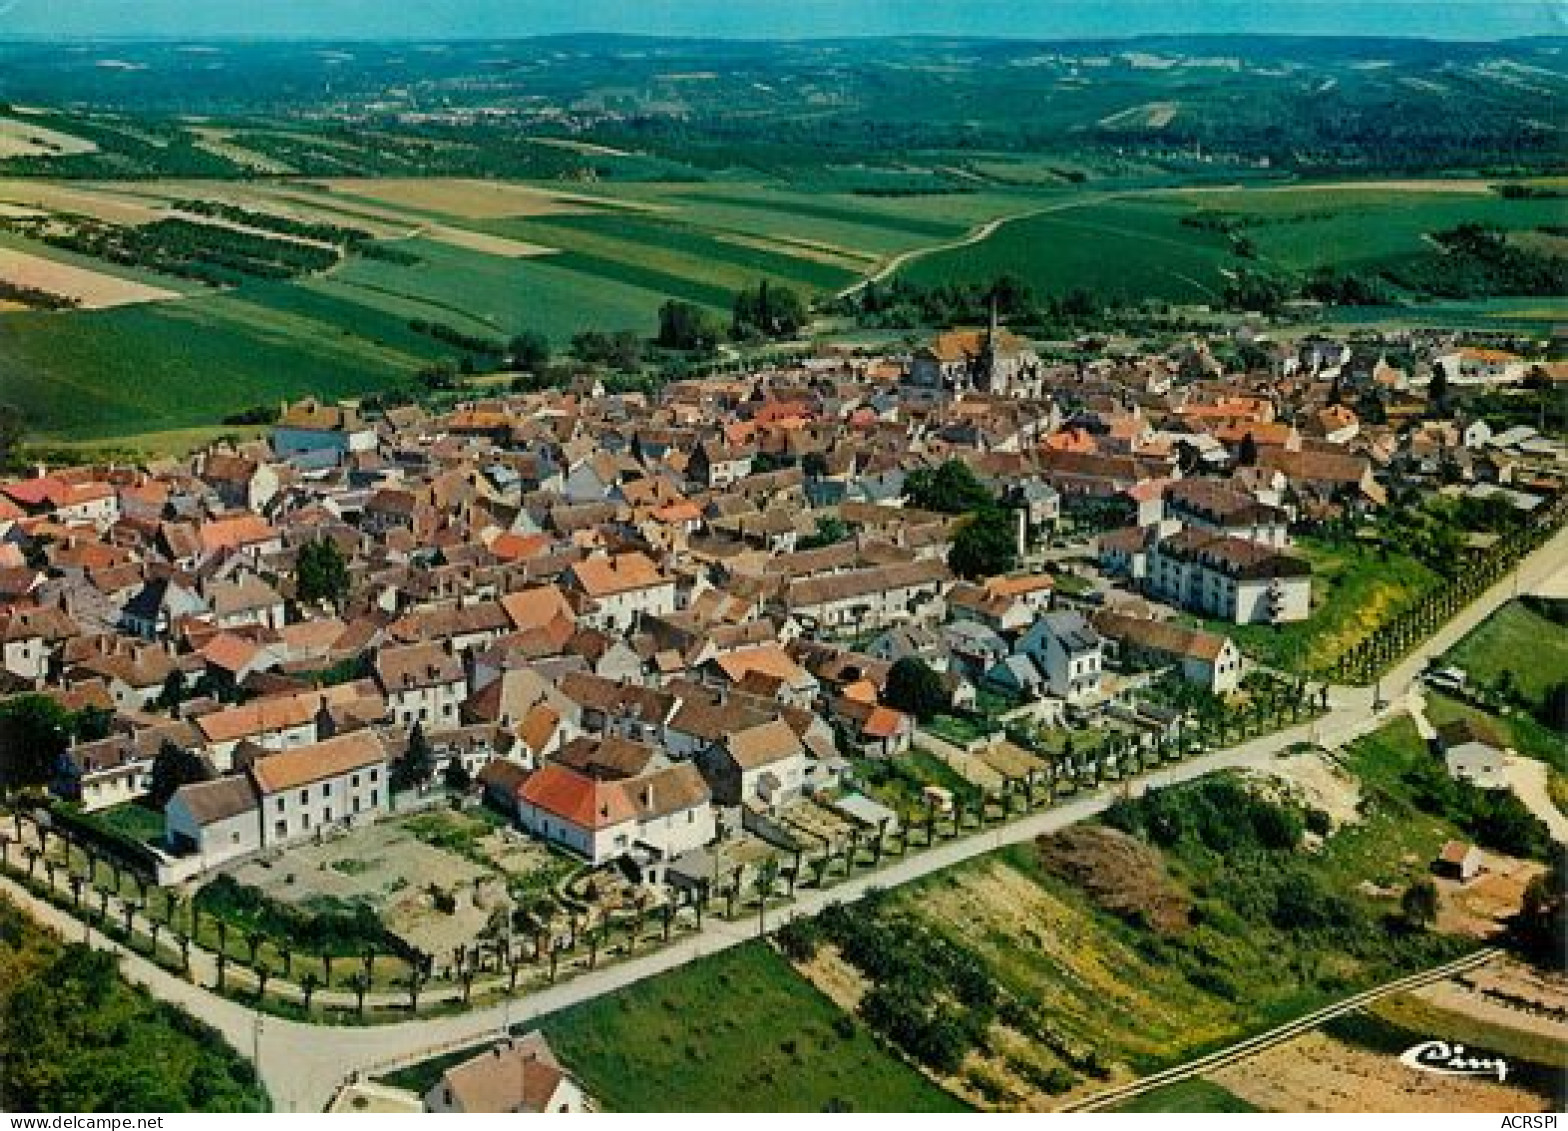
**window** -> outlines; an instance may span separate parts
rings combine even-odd
[[[301,816],[301,829],[304,830],[309,829],[311,824],[309,813],[303,813]]]
[[[378,769],[372,768],[369,772],[369,781],[375,784],[378,780],[379,773]]]
[[[299,802],[303,805],[308,804],[309,798],[309,794],[308,789],[301,789],[299,796]]]
[[[358,787],[360,783],[358,773],[351,775],[351,787]]]
[[[333,819],[332,809],[329,807],[324,810],[323,819],[325,823],[330,823]]]
[[[372,789],[369,796],[370,804],[374,806],[378,804],[378,791],[373,789]]]
[[[278,820],[275,824],[275,835],[280,838],[286,837],[287,833],[287,824],[286,820]]]
[[[279,796],[276,800],[275,808],[277,812],[283,812],[285,808],[285,799]]]
[[[330,798],[331,788],[330,782],[322,785],[321,790],[322,797],[324,800]]]

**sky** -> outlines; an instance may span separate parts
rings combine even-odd
[[[1478,39],[1568,33],[1568,0],[680,0],[0,0],[0,36],[196,38],[223,36],[285,38],[492,38],[590,31],[656,35],[779,38],[921,34],[996,36],[1041,39],[1120,36],[1143,33],[1256,32]]]

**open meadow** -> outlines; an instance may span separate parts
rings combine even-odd
[[[751,943],[542,1019],[538,1024],[558,1055],[605,1111],[956,1111],[964,1106],[879,1044],[873,1036],[802,979],[783,958],[764,944]],[[450,1064],[469,1058],[475,1050],[465,1050],[391,1074],[386,1083],[423,1093]]]
[[[725,176],[681,181],[570,184],[466,178],[274,178],[246,180],[0,181],[0,277],[99,307],[139,302],[137,309],[55,311],[0,309],[0,380],[39,441],[72,442],[189,430],[250,407],[298,395],[354,396],[398,385],[435,360],[456,361],[453,348],[409,327],[416,322],[495,342],[528,330],[543,333],[560,348],[582,330],[655,332],[659,305],[673,297],[726,317],[736,291],[765,279],[819,299],[889,270],[918,283],[983,282],[1012,273],[1046,296],[1083,288],[1108,301],[1219,304],[1237,271],[1261,268],[1301,273],[1320,265],[1360,269],[1397,264],[1431,249],[1428,234],[1473,219],[1534,236],[1562,211],[1551,199],[1506,199],[1478,182],[1240,188],[1200,191],[1048,183],[986,186],[963,192],[872,194]],[[322,237],[346,242],[323,263],[288,266],[289,277],[214,281],[123,256],[94,259],[89,246],[48,235],[53,218],[97,232],[160,232],[171,226],[268,247],[320,250]],[[1527,303],[1541,325],[1559,313],[1552,300]],[[1514,317],[1477,307],[1476,318]]]
[[[1394,269],[1432,251],[1431,234],[1473,222],[1531,235],[1562,224],[1564,212],[1560,198],[1508,199],[1481,181],[1409,181],[1212,189],[1137,191],[1106,199],[1095,198],[1004,223],[983,241],[923,257],[904,273],[915,282],[985,281],[1007,271],[1044,293],[1056,295],[1076,286],[1108,300],[1165,299],[1178,302],[1215,303],[1230,277],[1243,270],[1306,274],[1323,266],[1346,272]]]

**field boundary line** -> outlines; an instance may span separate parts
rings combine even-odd
[[[1170,1084],[1225,1067],[1317,1028],[1327,1022],[1391,994],[1418,988],[1479,966],[1500,954],[1500,949],[1488,947],[1442,965],[1375,986],[1262,1033],[1182,1064],[1094,1094],[1054,1109],[1063,1112],[1095,1111]]]

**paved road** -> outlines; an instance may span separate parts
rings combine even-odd
[[[367,1027],[327,1027],[266,1017],[259,1025],[254,1012],[212,992],[179,979],[94,934],[97,945],[109,945],[122,954],[126,976],[214,1025],[235,1047],[249,1054],[259,1053],[258,1068],[278,1109],[320,1111],[347,1076],[425,1057],[439,1049],[472,1042],[501,1029],[591,999],[734,946],[757,935],[754,922],[728,923],[710,916],[701,932],[662,950],[590,972],[505,1004],[482,1007],[462,1014]],[[1567,528],[1398,665],[1381,683],[1382,705],[1375,702],[1372,688],[1332,688],[1329,713],[1324,718],[1151,773],[1130,785],[1136,791],[1193,779],[1219,770],[1263,765],[1294,743],[1309,741],[1334,748],[1372,731],[1407,707],[1406,696],[1428,659],[1443,652],[1518,591],[1530,592],[1568,570]],[[1109,787],[997,828],[921,852],[827,889],[801,892],[792,908],[769,917],[814,914],[832,903],[858,900],[869,888],[897,886],[1002,847],[1056,831],[1098,815],[1121,793],[1121,787]],[[83,925],[64,912],[36,900],[11,881],[0,879],[1,887],[38,918],[68,937],[81,937]]]

